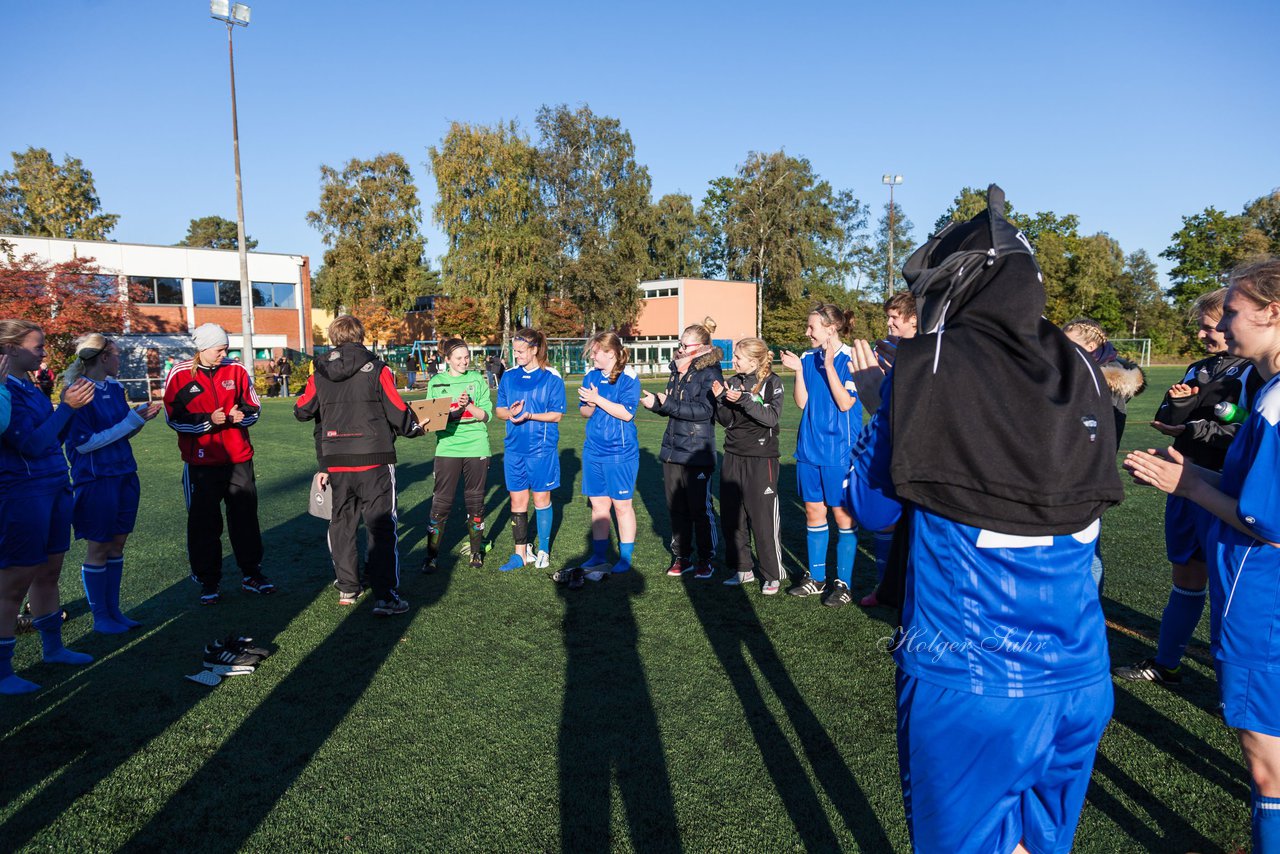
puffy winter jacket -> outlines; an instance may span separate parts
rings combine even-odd
[[[720,349],[714,346],[709,352],[696,359],[684,375],[678,374],[674,360],[670,366],[671,375],[667,384],[665,401],[655,405],[653,411],[670,419],[661,442],[660,461],[695,466],[714,466],[717,458],[714,423],[716,402],[712,389],[713,382],[723,382],[720,364],[723,357]]]

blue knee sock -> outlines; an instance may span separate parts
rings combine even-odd
[[[14,695],[32,692],[38,690],[40,686],[15,675],[12,666],[12,662],[16,641],[15,637],[0,637],[0,694]]]
[[[605,539],[599,540],[593,538],[592,542],[593,554],[593,562],[599,563],[603,563],[607,562],[609,544],[610,540],[606,537]]]
[[[129,628],[136,628],[142,624],[125,616],[120,609],[120,592],[124,560],[123,556],[114,558],[109,558],[106,563],[106,569],[107,583],[105,588],[108,609],[113,620]]]
[[[82,565],[82,583],[93,620],[94,630],[100,633],[117,634],[126,632],[128,627],[115,621],[110,613],[106,588],[110,580],[106,566],[93,566],[86,563]]]
[[[613,573],[619,573],[629,571],[632,567],[632,558],[634,547],[634,542],[619,542],[620,559],[613,567]]]
[[[838,528],[836,552],[837,558],[837,573],[839,580],[847,586],[852,585],[852,573],[857,551],[857,545],[856,528]]]
[[[41,636],[43,652],[43,658],[45,662],[72,664],[86,664],[94,660],[89,655],[68,650],[63,645],[61,637],[63,621],[61,610],[56,610],[33,620],[33,626],[39,630]]]
[[[535,508],[535,516],[538,541],[538,549],[549,553],[551,549],[551,535],[553,524],[553,510],[552,505],[541,508]]]
[[[1201,617],[1206,600],[1206,590],[1193,591],[1173,585],[1168,602],[1163,612],[1155,661],[1167,669],[1175,669],[1179,666],[1188,644]]]
[[[1280,854],[1280,798],[1271,798],[1259,796],[1255,791],[1252,798],[1252,851],[1256,854]]]
[[[874,532],[872,536],[876,570],[876,578],[877,584],[883,581],[889,557],[894,535],[893,528],[887,530]]]
[[[820,526],[808,526],[807,531],[808,571],[813,580],[820,583],[825,582],[826,578],[826,560],[829,538],[828,526],[824,524]]]

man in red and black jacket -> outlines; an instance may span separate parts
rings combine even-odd
[[[329,541],[339,595],[339,605],[354,605],[364,589],[359,578],[356,536],[360,518],[364,518],[367,539],[366,578],[375,595],[373,615],[388,616],[407,612],[409,603],[398,593],[399,567],[395,477],[395,438],[421,436],[421,427],[398,393],[393,372],[363,345],[365,330],[357,318],[343,314],[330,323],[328,335],[335,348],[315,361],[315,369],[293,409],[299,421],[314,420],[316,446],[322,484],[327,481],[331,491]]]
[[[183,482],[188,512],[187,545],[193,580],[201,585],[201,605],[217,603],[221,578],[222,503],[226,504],[227,527],[234,555],[242,576],[243,591],[270,595],[276,587],[261,574],[263,547],[257,512],[257,494],[248,429],[259,418],[260,404],[250,375],[244,366],[227,358],[228,336],[217,324],[206,323],[194,330],[196,357],[176,364],[166,379],[164,402],[167,424],[176,431],[184,466]]]

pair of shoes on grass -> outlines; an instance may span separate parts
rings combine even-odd
[[[243,576],[241,587],[242,591],[263,595],[270,595],[277,591],[275,585],[261,573]],[[210,605],[217,604],[220,599],[220,585],[217,581],[202,582],[193,574],[190,579],[201,586],[200,605]]]
[[[844,582],[837,579],[827,580],[825,584],[817,582],[807,573],[799,582],[787,591],[789,595],[800,597],[807,597],[817,595],[821,596],[822,602],[825,606],[835,608],[850,604],[853,600],[848,587]]]
[[[677,557],[664,573],[670,577],[678,577],[692,570],[695,579],[704,580],[712,578],[714,574],[714,569],[709,561],[702,564],[697,564],[690,559]]]
[[[1134,664],[1115,668],[1112,672],[1117,678],[1127,681],[1149,681],[1164,685],[1172,685],[1179,684],[1183,678],[1181,667],[1173,668],[1168,668],[1158,663],[1152,658],[1147,658]]]

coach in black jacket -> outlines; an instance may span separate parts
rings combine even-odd
[[[354,605],[363,590],[359,576],[356,533],[361,516],[365,521],[367,542],[366,577],[377,598],[372,612],[380,617],[406,612],[409,603],[398,595],[399,567],[396,522],[395,470],[395,436],[415,437],[423,433],[415,417],[398,394],[392,371],[363,345],[365,329],[358,319],[344,314],[330,323],[328,335],[335,348],[316,360],[313,374],[295,406],[295,416],[301,421],[316,420],[315,439],[322,479],[330,484],[332,513],[329,529],[329,540],[341,605]]]

